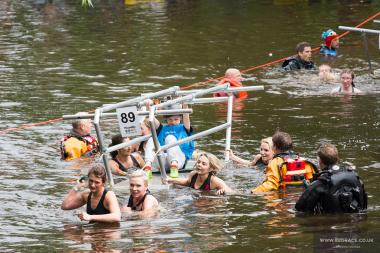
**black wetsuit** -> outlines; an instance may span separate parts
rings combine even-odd
[[[133,198],[134,197],[130,196],[127,207],[131,207],[130,208],[135,211],[140,211],[144,210],[142,208],[144,202],[147,195],[150,195],[150,191],[148,189],[145,194],[141,200],[137,203],[134,204],[133,202]],[[140,207],[140,208],[137,207],[141,206]]]
[[[111,159],[116,162],[118,165],[120,170],[125,171],[123,172],[127,172],[128,168],[124,168],[126,167],[116,158],[116,156]],[[133,163],[132,167],[138,168],[142,168],[141,167],[136,158],[132,155],[130,155],[131,158]]]
[[[265,170],[268,164],[269,163],[264,163],[264,162],[261,157],[256,163],[254,166],[255,167],[260,170]]]
[[[108,191],[105,188],[103,192],[103,193],[96,208],[94,209],[91,208],[91,202],[92,192],[89,193],[87,200],[87,205],[86,212],[90,215],[96,215],[109,214],[110,212],[109,210],[105,208],[104,204],[104,200],[106,195]]]
[[[285,70],[295,70],[304,69],[311,70],[315,69],[314,63],[311,60],[310,62],[303,60],[298,56],[292,56],[284,61],[282,65],[282,68]]]
[[[304,192],[295,205],[296,210],[311,213],[335,213],[358,212],[367,208],[367,194],[364,189],[364,184],[358,176],[355,171],[344,168],[340,168],[337,170],[329,169],[317,174],[317,178]]]
[[[211,189],[211,181],[212,173],[209,173],[208,177],[207,178],[204,182],[200,187],[201,188],[197,189],[195,187],[195,183],[197,179],[198,175],[197,173],[192,176],[191,181],[189,187],[194,188],[192,189],[201,190],[210,191]]]

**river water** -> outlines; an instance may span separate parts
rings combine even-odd
[[[147,220],[124,219],[118,227],[82,224],[75,215],[78,211],[60,211],[61,201],[78,176],[80,167],[91,166],[89,161],[69,163],[59,161],[59,140],[70,128],[70,122],[59,121],[17,131],[1,132],[0,139],[0,227],[0,252],[254,252],[273,251],[312,252],[322,237],[366,237],[380,240],[379,232],[380,201],[377,184],[380,179],[380,153],[379,80],[369,76],[361,35],[352,33],[341,39],[341,48],[337,59],[325,59],[314,53],[314,59],[317,64],[327,62],[337,71],[349,67],[355,70],[357,87],[366,93],[358,96],[333,96],[328,93],[336,84],[321,83],[314,72],[286,73],[279,70],[279,64],[245,73],[245,85],[264,85],[266,90],[251,93],[249,98],[235,107],[232,146],[236,154],[248,159],[257,152],[260,139],[271,135],[278,129],[289,132],[293,139],[296,151],[313,159],[319,143],[329,141],[337,145],[342,161],[354,164],[364,182],[369,195],[369,206],[367,214],[312,217],[296,214],[292,208],[302,191],[293,190],[252,197],[248,190],[258,184],[262,176],[260,172],[246,168],[226,168],[220,175],[230,186],[238,191],[236,195],[225,197],[203,195],[188,189],[177,188],[155,192],[162,209],[158,217]],[[40,0],[1,0],[0,8],[0,131],[31,123],[41,122],[81,111],[88,111],[104,104],[115,103],[142,93],[156,91],[175,85],[183,86],[221,76],[228,67],[235,67],[243,70],[293,54],[295,44],[307,40],[315,47],[319,45],[321,32],[329,28],[337,29],[338,25],[354,26],[380,10],[380,1],[234,0],[219,0],[93,1],[96,8],[82,9],[79,0],[48,1]],[[222,106],[195,105],[191,120],[197,132],[224,121],[226,109]],[[198,141],[198,147],[222,157],[224,133],[218,133]],[[369,36],[369,51],[374,69],[380,68],[377,36]],[[110,122],[105,125],[105,135],[109,137],[118,131],[116,124]],[[376,252],[375,243],[362,243],[360,252]],[[117,196],[124,205],[129,197],[120,191]],[[364,28],[378,29],[380,25],[370,22]]]

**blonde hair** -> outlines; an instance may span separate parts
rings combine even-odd
[[[220,159],[219,159],[214,155],[210,153],[205,152],[198,155],[197,162],[202,156],[207,158],[209,162],[210,172],[214,175],[218,173],[223,167],[223,165]],[[196,164],[195,163],[194,170],[196,166]]]
[[[260,143],[262,144],[263,143],[268,144],[270,150],[274,149],[273,148],[273,144],[272,137],[268,137],[263,139],[262,139]]]
[[[142,124],[143,124],[149,129],[150,129],[150,125],[149,118],[145,118],[142,122]]]
[[[143,180],[145,185],[148,186],[148,178],[145,172],[141,169],[135,171],[129,175],[129,179],[141,177]]]

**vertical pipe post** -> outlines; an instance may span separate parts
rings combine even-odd
[[[225,150],[230,150],[231,142],[232,121],[233,103],[234,96],[233,93],[229,93],[228,99],[227,114],[227,123],[231,124],[230,125],[226,130],[226,145]],[[225,152],[225,162],[227,162],[230,160],[228,152]]]
[[[159,152],[156,154],[159,165],[160,175],[161,173],[161,178],[165,180],[167,177],[165,168],[165,164],[162,155],[162,151],[159,151],[160,150],[160,146],[156,130],[155,121],[155,115],[154,117],[156,107],[154,106],[153,105],[150,109],[149,118],[150,127],[153,140],[156,152],[158,151]]]
[[[113,177],[110,169],[108,163],[108,157],[107,153],[104,152],[105,149],[104,145],[104,141],[102,133],[100,127],[99,123],[100,119],[100,115],[101,113],[100,108],[99,108],[95,110],[94,123],[95,129],[97,136],[99,144],[99,146],[102,156],[102,158],[107,175],[108,181],[111,188],[113,188],[114,184]]]
[[[364,43],[364,50],[367,61],[369,65],[369,70],[371,74],[373,73],[371,61],[369,53],[368,44],[368,38],[366,33],[363,33],[362,35]]]

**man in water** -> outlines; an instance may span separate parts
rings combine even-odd
[[[291,57],[287,59],[283,62],[282,67],[285,70],[295,70],[304,69],[311,70],[315,69],[314,63],[312,61],[312,52],[310,44],[306,42],[302,42],[298,44],[297,43],[296,49],[297,55]]]
[[[364,184],[353,169],[337,165],[339,160],[337,148],[331,144],[327,143],[321,145],[317,153],[320,167],[323,171],[316,175],[316,180],[306,189],[297,202],[295,206],[295,210],[299,211],[317,214],[320,213],[346,213],[359,212],[367,208],[367,194],[364,189]]]

